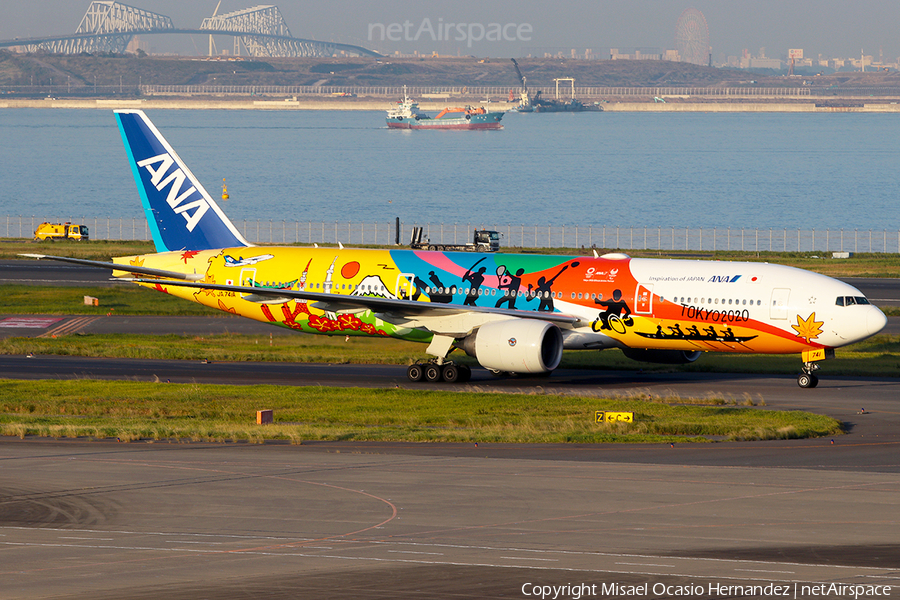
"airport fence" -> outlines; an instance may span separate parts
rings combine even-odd
[[[361,97],[400,98],[404,93],[403,86],[276,86],[242,85],[238,86],[220,85],[140,85],[141,95],[227,95],[250,96],[261,95],[284,96],[329,96],[352,95]],[[732,97],[807,97],[812,95],[810,87],[700,87],[684,86],[640,87],[578,86],[574,88],[575,98],[693,96]],[[512,92],[518,102],[519,85],[497,86],[452,86],[432,85],[428,86],[407,86],[406,91],[411,98],[422,100],[445,98],[459,96],[497,99],[507,97]],[[566,99],[572,97],[573,87],[560,85],[558,89],[554,86],[529,86],[531,94],[540,91],[544,97],[558,97]]]
[[[346,221],[312,222],[277,220],[233,220],[236,226],[252,244],[312,244],[368,246],[408,245],[413,226],[424,227],[424,237],[437,244],[462,244],[471,240],[474,228],[495,230],[501,233],[501,246],[508,248],[551,248],[679,251],[822,252],[900,253],[900,230],[826,229],[696,227],[647,227],[592,225],[573,226],[475,223],[424,223],[396,221],[363,223]],[[151,240],[151,234],[144,218],[124,218],[68,217],[56,219],[16,216],[7,216],[0,220],[0,237],[32,239],[34,230],[43,221],[85,224],[89,229],[91,240]]]

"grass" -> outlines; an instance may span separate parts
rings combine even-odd
[[[41,286],[10,284],[3,286],[3,302],[0,312],[11,314],[105,315],[109,314],[130,315],[201,316],[213,316],[225,318],[235,318],[220,311],[189,301],[127,283],[117,283],[110,286],[97,287]],[[85,306],[84,295],[98,298],[99,306]]]
[[[0,435],[81,438],[117,438],[123,441],[145,440],[242,442],[327,440],[444,442],[545,443],[661,443],[803,438],[841,434],[841,423],[829,417],[794,411],[781,412],[726,405],[726,399],[693,400],[707,405],[670,404],[671,400],[655,397],[601,399],[569,396],[446,392],[422,390],[210,385],[88,381],[32,381],[0,380]],[[634,423],[595,423],[595,410],[634,412]],[[260,409],[274,409],[275,424],[255,425],[255,414]]]
[[[155,252],[153,243],[149,241],[111,240],[99,240],[83,241],[61,240],[38,242],[30,239],[14,238],[2,238],[0,242],[0,259],[20,259],[20,254],[27,253],[32,253],[79,258],[94,260],[108,260],[114,256],[128,256]]]

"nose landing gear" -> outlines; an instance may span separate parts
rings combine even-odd
[[[804,362],[801,368],[801,372],[798,376],[798,385],[802,388],[815,388],[818,383],[818,377],[813,373],[820,368],[816,362]]]

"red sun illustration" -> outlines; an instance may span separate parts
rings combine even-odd
[[[357,275],[360,269],[360,264],[355,261],[345,264],[341,269],[341,274],[344,279],[351,279]]]

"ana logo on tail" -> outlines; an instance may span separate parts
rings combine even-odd
[[[166,201],[176,214],[180,214],[187,220],[187,229],[192,232],[200,220],[210,207],[208,203],[193,185],[181,194],[186,177],[181,168],[176,168],[173,172],[163,179],[175,161],[169,154],[162,154],[136,162],[138,167],[146,169],[151,176],[151,182],[160,193],[167,185],[171,185]],[[194,196],[190,202],[182,204],[192,196]],[[154,168],[158,163],[158,167]]]
[[[224,214],[191,171],[141,110],[117,110],[115,113],[131,167],[157,251],[202,250],[250,246]]]

